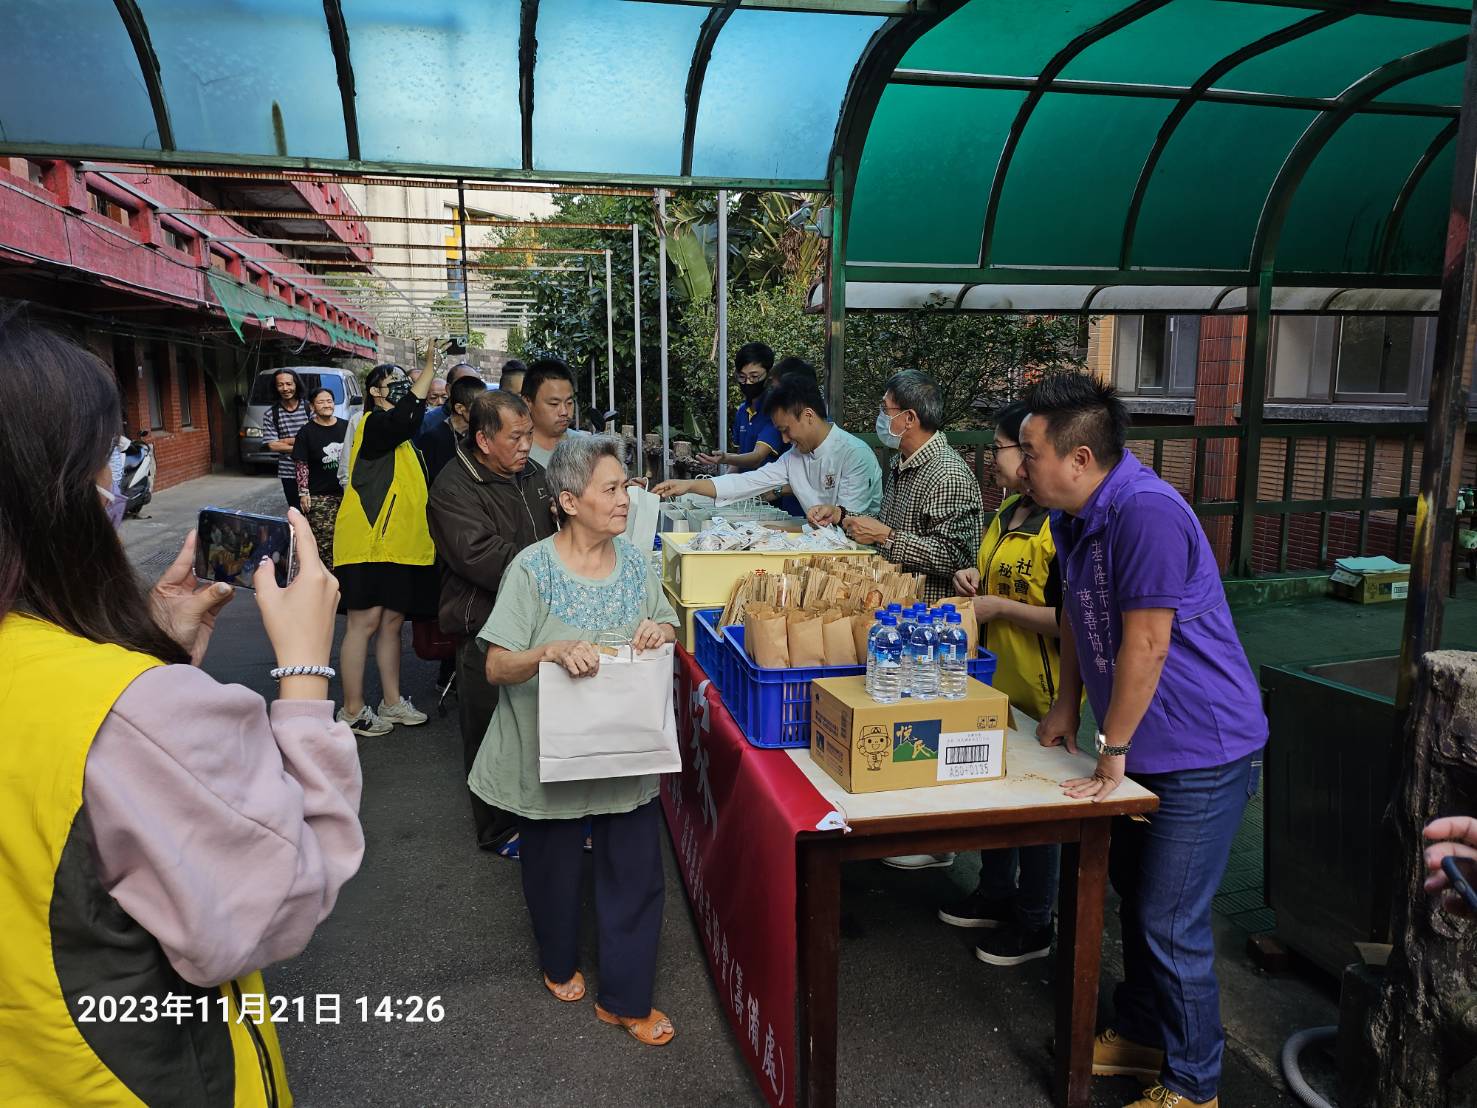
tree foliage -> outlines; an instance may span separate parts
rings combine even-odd
[[[941,301],[904,313],[849,313],[846,328],[846,406],[839,418],[852,430],[870,431],[887,377],[900,368],[919,368],[939,379],[946,398],[947,426],[978,427],[1033,374],[1081,365],[1079,319],[956,313]],[[742,193],[730,195],[728,355],[749,340],[766,342],[780,357],[796,354],[823,370],[825,319],[804,307],[814,282],[822,276],[829,242],[788,218],[805,203],[817,209],[824,198],[788,193]],[[669,403],[673,433],[716,445],[716,194],[696,192],[669,198],[667,208],[669,271]],[[567,361],[579,376],[577,394],[589,400],[589,374],[596,374],[597,405],[604,407],[606,353],[604,256],[575,257],[532,252],[481,255],[488,263],[538,266],[521,279],[533,299],[530,327],[510,333],[510,353],[525,359],[551,354]],[[560,195],[554,222],[638,224],[641,232],[640,288],[642,392],[646,428],[660,427],[660,302],[654,202],[644,197]],[[634,330],[630,231],[519,227],[503,237],[502,246],[537,245],[611,252],[617,408],[622,422],[634,422]],[[728,410],[741,402],[731,371]]]

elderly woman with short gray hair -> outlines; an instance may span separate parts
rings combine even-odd
[[[622,1026],[643,1043],[662,1046],[674,1036],[672,1023],[651,1005],[664,895],[656,775],[542,784],[539,772],[538,674],[540,662],[558,663],[574,678],[595,674],[600,664],[594,642],[614,632],[638,649],[652,649],[675,640],[677,617],[664,596],[648,555],[623,538],[629,509],[622,441],[614,436],[585,436],[561,440],[551,457],[545,478],[557,504],[560,532],[519,552],[504,575],[495,607],[478,637],[487,647],[486,678],[504,691],[468,780],[471,790],[490,804],[519,815],[523,886],[547,989],[560,1001],[577,1002],[585,996],[585,982],[577,967],[585,818],[591,818],[599,949],[598,1019]]]

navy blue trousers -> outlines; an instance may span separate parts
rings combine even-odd
[[[659,801],[652,801],[629,813],[592,816],[594,892],[599,950],[598,1003],[606,1010],[621,1017],[644,1018],[651,1012],[656,960],[664,909],[664,875],[660,841]],[[553,983],[568,982],[578,967],[585,830],[582,819],[565,820],[524,820],[520,825],[519,854],[525,898],[538,945],[541,968]]]
[[[1133,779],[1159,796],[1160,806],[1144,823],[1121,817],[1114,821],[1109,861],[1110,881],[1119,895],[1125,979],[1115,992],[1115,1029],[1125,1038],[1166,1051],[1161,1083],[1173,1092],[1201,1103],[1218,1094],[1224,1040],[1214,962],[1212,907],[1246,803],[1258,788],[1261,751],[1226,765],[1158,774],[1135,774]]]

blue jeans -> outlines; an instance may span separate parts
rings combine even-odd
[[[1125,979],[1115,992],[1115,1029],[1125,1038],[1166,1051],[1161,1083],[1192,1101],[1205,1102],[1217,1095],[1224,1043],[1215,970],[1211,904],[1224,872],[1246,803],[1259,784],[1261,751],[1222,766],[1134,776],[1161,799],[1146,823],[1123,818],[1114,821],[1109,861],[1110,881],[1119,895]]]
[[[1024,929],[1037,930],[1050,926],[1057,892],[1060,860],[1060,846],[1056,844],[1043,845],[982,851],[978,894],[991,900],[1010,901],[1014,908],[1016,922]]]

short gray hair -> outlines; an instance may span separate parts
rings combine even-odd
[[[547,465],[546,481],[557,505],[561,493],[568,492],[578,498],[590,484],[596,467],[602,457],[610,456],[625,466],[625,443],[619,436],[606,434],[590,435],[566,435],[556,446]]]
[[[897,372],[887,382],[885,393],[891,393],[899,409],[915,411],[922,428],[929,431],[937,431],[944,421],[944,404],[937,382],[929,375],[915,368]]]

